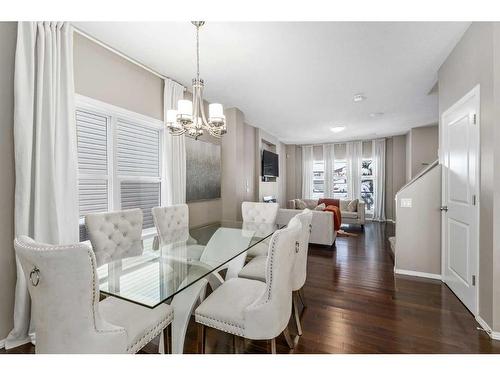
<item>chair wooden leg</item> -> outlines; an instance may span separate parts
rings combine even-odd
[[[164,328],[163,333],[164,355],[165,354],[171,354],[172,352],[172,344],[171,346],[172,341],[171,328],[172,327],[170,323],[168,326]]]
[[[301,336],[302,334],[302,330],[298,308],[298,303],[297,298],[298,292],[294,292],[293,295],[292,301],[293,307],[293,313],[295,320],[298,335]]]
[[[283,334],[288,345],[290,349],[292,349],[294,348],[294,344],[289,332],[288,328],[287,326],[283,332]]]
[[[298,293],[301,303],[302,304],[304,308],[308,306],[305,303],[305,299],[303,295],[303,288],[302,288],[300,289],[299,289],[297,293]]]
[[[273,339],[269,340],[270,348],[271,355],[272,354],[276,354],[276,342],[274,337]]]
[[[205,354],[206,333],[206,329],[204,325],[203,324],[199,324],[198,327],[198,340],[199,348],[198,352],[201,354]]]

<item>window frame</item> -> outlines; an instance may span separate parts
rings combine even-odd
[[[348,164],[347,159],[343,158],[345,159],[334,159],[334,164],[333,169],[335,173],[335,166],[341,163],[344,164],[346,169],[345,182],[346,187],[348,187],[349,182],[349,176],[347,172],[348,166]],[[333,182],[332,180],[332,185],[334,189],[333,198],[336,199],[341,199],[345,200],[348,199],[348,192],[344,193],[335,193],[335,189],[336,181],[335,175],[332,176]],[[335,196],[335,194],[342,194],[343,196],[341,197]]]
[[[108,211],[115,211],[121,209],[121,203],[120,199],[121,195],[120,188],[122,182],[133,182],[160,183],[160,205],[166,205],[166,196],[164,187],[166,186],[166,178],[164,168],[165,142],[164,138],[165,134],[165,129],[163,121],[141,114],[95,99],[78,94],[75,94],[75,117],[78,110],[87,111],[107,118],[107,175],[90,174],[77,171],[78,181],[81,179],[105,179],[107,183]],[[118,118],[125,120],[144,127],[159,131],[159,177],[134,176],[119,175],[117,165],[117,138]],[[156,228],[151,228],[143,229],[143,239],[153,237],[156,233]],[[84,218],[80,217],[80,224],[83,224]]]
[[[361,160],[361,169],[363,168],[362,165],[364,161],[371,161],[372,173],[371,175],[360,175],[360,199],[364,201],[363,197],[362,196],[363,192],[361,190],[362,182],[365,180],[371,180],[372,182],[372,187],[373,191],[369,193],[371,193],[373,197],[373,202],[371,210],[366,209],[366,213],[371,214],[373,215],[376,202],[376,194],[375,190],[376,178],[377,178],[374,173],[374,164],[375,162],[373,157],[366,158],[364,156]],[[366,201],[365,204],[366,206]]]
[[[319,199],[324,198],[325,192],[325,161],[323,160],[313,160],[313,184],[312,198],[315,199]],[[323,187],[323,192],[321,193],[315,193],[314,190],[314,182],[316,181],[322,181]],[[315,171],[315,165],[317,165],[318,164],[322,164],[322,169],[321,171],[316,171],[321,173],[322,173],[322,177],[318,178],[314,175]]]

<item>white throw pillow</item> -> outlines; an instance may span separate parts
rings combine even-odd
[[[360,199],[355,199],[350,201],[347,207],[347,211],[352,212],[357,212],[357,208],[359,200]]]
[[[295,202],[295,208],[301,210],[303,210],[307,208],[307,207],[306,203],[302,200],[300,199],[296,199]]]
[[[314,208],[314,210],[318,211],[322,211],[326,208],[326,204],[324,203],[323,203],[319,205]]]

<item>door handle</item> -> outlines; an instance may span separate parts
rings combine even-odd
[[[448,207],[446,206],[441,206],[440,209],[440,211],[444,211],[447,212],[448,211]]]

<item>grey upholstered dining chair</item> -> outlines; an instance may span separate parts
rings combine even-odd
[[[298,299],[300,299],[305,308],[304,300],[301,295],[301,291],[305,283],[307,275],[307,266],[308,248],[311,229],[312,213],[309,209],[305,209],[294,217],[300,220],[302,227],[300,238],[293,269],[292,285],[293,297],[293,311],[298,333],[300,335],[302,335],[302,330],[298,308]],[[247,263],[239,273],[237,277],[252,279],[266,282],[266,264],[268,261],[268,256],[257,256]]]
[[[152,210],[153,218],[159,239],[159,245],[176,244],[174,243],[184,242],[188,258],[199,260],[203,252],[205,247],[201,245],[198,245],[196,240],[189,235],[189,209],[187,204],[178,204],[164,207],[154,207]]]
[[[85,220],[86,229],[96,257],[98,267],[106,263],[123,258],[141,255],[143,251],[142,235],[143,219],[143,214],[141,209],[132,209],[112,212],[98,213],[94,213],[86,215]]]
[[[269,260],[266,265],[266,282],[241,278],[234,278],[225,282],[204,300],[196,310],[195,315],[196,322],[200,324],[200,340],[201,352],[204,353],[205,341],[205,325],[237,336],[255,340],[271,340],[271,353],[276,353],[275,338],[283,333],[290,347],[293,347],[287,328],[291,313],[292,301],[292,271],[295,259],[295,250],[301,231],[301,221],[293,217],[287,228],[275,232],[271,238],[269,246]]]
[[[260,224],[269,225],[269,224],[274,225],[276,221],[279,207],[278,203],[248,202],[242,202],[241,208],[242,212],[243,228],[255,230]],[[261,243],[257,244],[248,250],[247,257],[251,258],[262,255],[266,255],[268,250],[268,241],[264,241]]]
[[[136,353],[156,336],[164,333],[165,352],[168,354],[171,340],[169,330],[174,315],[171,306],[163,304],[154,309],[147,308],[112,297],[99,302],[99,296],[95,254],[87,243],[58,246],[38,243],[25,236],[21,236],[14,241],[14,246],[24,272],[32,302],[33,320],[36,333],[36,353]]]

